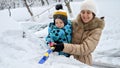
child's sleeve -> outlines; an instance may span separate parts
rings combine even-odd
[[[50,23],[48,27],[48,33],[50,33],[52,31],[53,27],[53,23]]]
[[[52,30],[52,27],[53,23],[50,23],[48,27],[48,34],[46,38],[45,39],[47,44],[51,43],[49,42],[54,42],[50,34]]]
[[[50,35],[48,33],[48,36],[46,38],[46,43],[49,44],[50,42],[54,42]]]

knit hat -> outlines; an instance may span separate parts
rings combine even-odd
[[[92,1],[94,0],[86,0],[82,2],[81,5],[80,10],[89,10],[92,11],[96,16],[97,11],[96,4]]]
[[[64,23],[66,26],[67,22],[67,12],[63,10],[56,10],[53,15],[54,21],[55,23],[55,19],[61,19]]]

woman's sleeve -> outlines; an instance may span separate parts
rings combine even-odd
[[[92,32],[91,32],[90,36],[87,37],[82,43],[83,44],[64,44],[64,47],[63,52],[70,53],[68,54],[81,55],[86,55],[94,51],[96,47],[98,44],[102,31],[102,29],[98,29],[100,28],[96,29]]]

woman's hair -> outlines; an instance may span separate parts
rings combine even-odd
[[[94,19],[96,15],[93,13],[92,14]]]

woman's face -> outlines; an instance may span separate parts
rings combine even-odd
[[[84,23],[87,23],[93,19],[93,13],[89,10],[82,10],[80,13],[81,18]]]
[[[65,27],[64,26],[64,22],[60,19],[55,19],[55,23],[56,27],[61,28]]]

